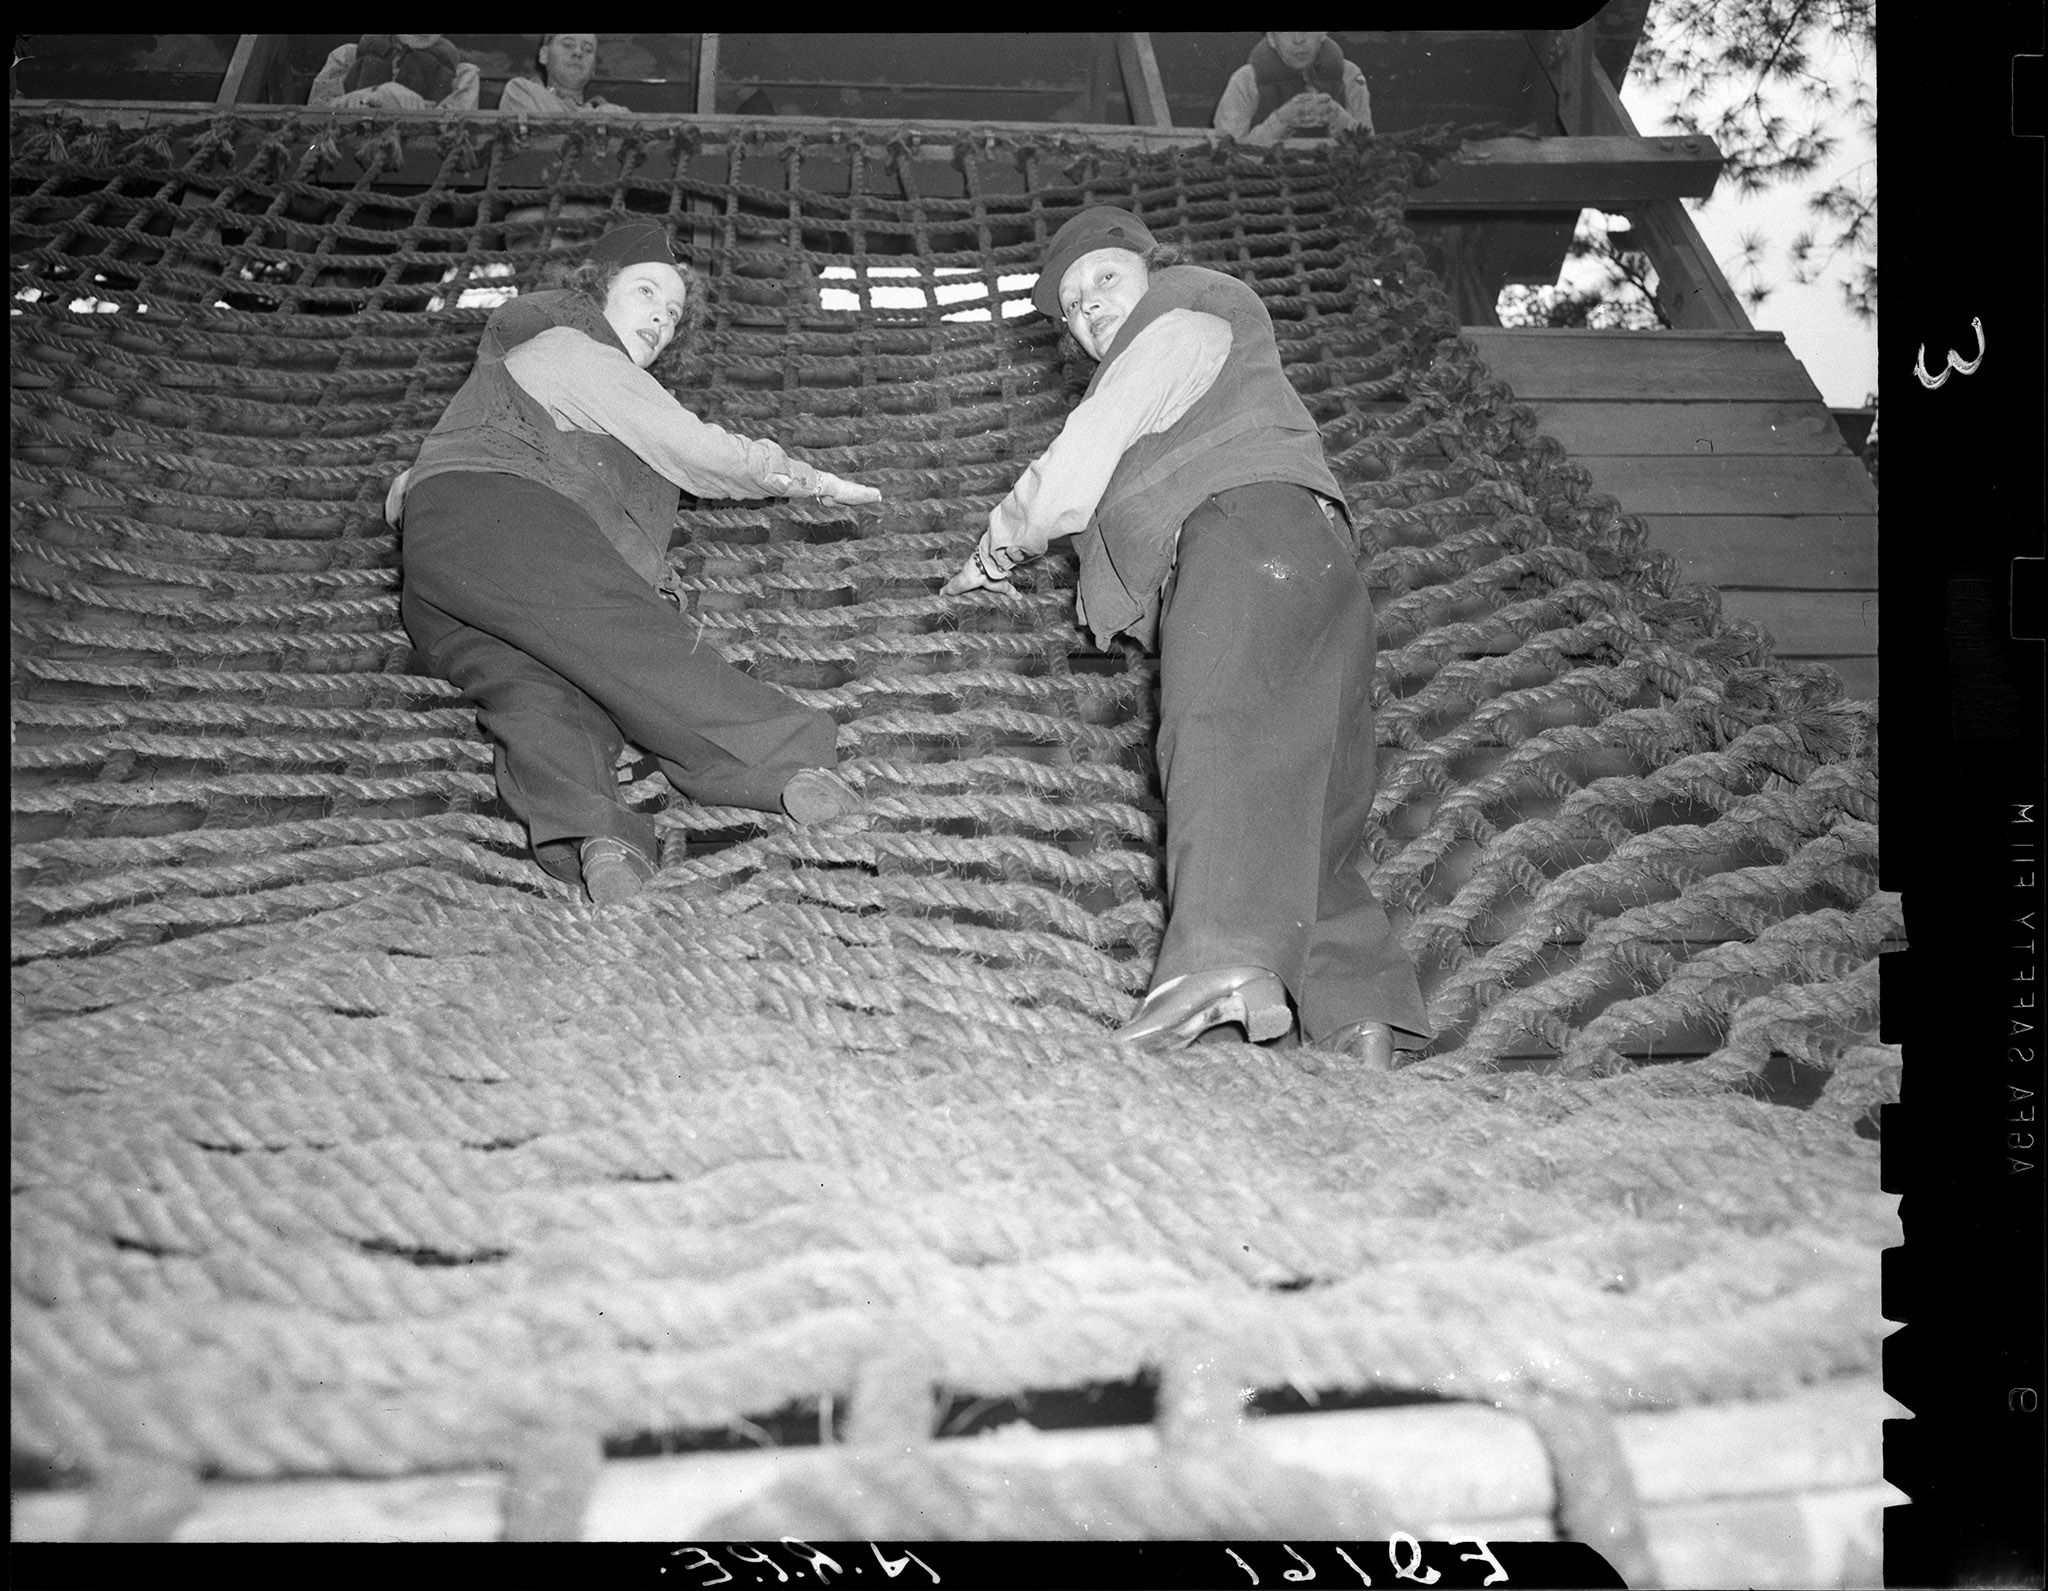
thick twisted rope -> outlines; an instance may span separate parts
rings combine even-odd
[[[993,1399],[1223,1365],[1244,1387],[1407,1390],[1605,1410],[1751,1397],[1874,1368],[1883,1335],[1874,1255],[1895,1233],[1870,1141],[1898,1065],[1875,1039],[1875,955],[1899,936],[1897,900],[1876,889],[1874,723],[1820,675],[1779,665],[1570,465],[1463,344],[1402,206],[1440,131],[1345,147],[1335,157],[1096,150],[1072,139],[961,138],[943,163],[857,134],[605,124],[549,151],[511,128],[224,116],[135,135],[54,114],[13,129],[15,1453],[26,1469],[138,1500],[94,1527],[109,1535],[168,1529],[197,1475],[389,1474],[497,1463],[513,1477],[512,1534],[565,1534],[599,1453],[772,1424],[778,1411],[870,1394],[914,1335],[916,1386]],[[1396,915],[1443,1032],[1431,1056],[1376,1080],[1313,1048],[1132,1056],[1105,1037],[1144,986],[1163,925],[1151,660],[1087,648],[1073,622],[1070,554],[1023,571],[1016,594],[935,595],[975,529],[1079,392],[1048,325],[999,313],[1066,214],[1098,201],[1136,205],[1165,236],[1258,289],[1362,531],[1360,566],[1381,603],[1375,707],[1383,773],[1360,865]],[[784,502],[684,506],[672,558],[681,644],[707,645],[835,717],[860,819],[803,833],[775,815],[675,801],[644,760],[621,768],[623,799],[657,813],[666,866],[639,904],[601,915],[532,865],[496,798],[471,710],[411,657],[381,496],[465,375],[485,313],[462,291],[534,288],[551,249],[508,213],[537,205],[571,252],[604,224],[562,201],[664,218],[710,279],[711,317],[675,381],[699,412],[886,488],[876,512]],[[920,1461],[854,1457],[759,1527],[891,1534],[903,1506],[966,1532],[1078,1528],[1109,1484],[1132,1532],[1371,1534],[1357,1507],[1224,1444],[1191,1447],[1159,1478],[1051,1474],[1037,1490],[967,1494]],[[873,266],[986,287],[991,321],[872,307]],[[1825,1074],[1812,1110],[1767,1103],[1787,1057]],[[1594,1476],[1583,1529],[1628,1529],[1623,1491]],[[1560,1056],[1547,1076],[1499,1069],[1532,1046]],[[827,311],[815,290],[838,282],[869,307]]]

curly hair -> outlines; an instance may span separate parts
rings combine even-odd
[[[1155,243],[1141,254],[1141,259],[1150,271],[1196,263],[1182,246],[1170,243]]]
[[[1141,253],[1140,258],[1149,272],[1196,263],[1180,245],[1168,243],[1155,243]],[[1064,363],[1073,366],[1078,361],[1084,365],[1093,364],[1093,356],[1089,355],[1063,321],[1057,352]]]
[[[549,264],[542,273],[542,286],[576,292],[602,309],[613,281],[625,267],[597,261],[585,260],[577,262],[560,261]],[[707,317],[702,277],[692,266],[679,261],[675,266],[684,283],[684,311],[673,340],[650,369],[658,375],[675,368]]]

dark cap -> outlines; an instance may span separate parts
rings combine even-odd
[[[666,230],[660,223],[649,220],[632,220],[617,225],[603,235],[591,249],[590,260],[622,268],[636,263],[653,262],[675,265],[676,261]]]
[[[1031,297],[1034,307],[1049,317],[1059,320],[1059,286],[1064,273],[1081,257],[1100,248],[1123,248],[1139,255],[1154,246],[1157,241],[1135,214],[1123,209],[1096,205],[1070,218],[1053,237]]]

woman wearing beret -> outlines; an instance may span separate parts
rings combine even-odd
[[[604,235],[562,289],[521,295],[490,316],[472,373],[387,499],[387,517],[403,526],[403,621],[427,668],[463,688],[496,746],[497,787],[506,806],[526,827],[540,865],[607,905],[632,898],[656,870],[653,821],[620,803],[614,767],[628,740],[652,754],[674,787],[696,800],[780,812],[804,824],[846,814],[858,802],[837,774],[835,721],[739,671],[704,644],[661,591],[680,488],[702,497],[821,497],[849,505],[878,501],[879,493],[812,468],[771,442],[732,435],[693,416],[647,371],[682,329],[693,290],[658,223],[629,222]]]
[[[1064,535],[1078,538],[1081,618],[1104,648],[1120,633],[1157,648],[1161,662],[1157,761],[1166,804],[1167,927],[1147,997],[1119,1034],[1144,1047],[1180,1047],[1227,1023],[1264,1042],[1299,1026],[1304,1039],[1390,1065],[1394,1047],[1421,1047],[1432,1033],[1412,965],[1356,864],[1374,792],[1373,615],[1341,490],[1325,462],[1316,425],[1283,373],[1269,316],[1256,293],[1228,275],[1184,263],[1128,211],[1100,205],[1077,214],[1054,236],[1032,296],[1036,308],[1063,321],[1077,346],[1098,363],[1086,394],[1051,445],[993,511],[975,552],[944,590],[1006,589],[1009,570]]]

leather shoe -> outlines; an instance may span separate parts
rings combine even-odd
[[[593,903],[601,905],[623,904],[637,897],[656,871],[654,862],[628,841],[614,836],[589,836],[580,843],[579,858],[585,891]]]
[[[1175,977],[1153,990],[1116,1037],[1152,1049],[1178,1049],[1193,1042],[1209,1029],[1228,1022],[1243,1025],[1249,1042],[1262,1042],[1282,1036],[1293,1026],[1285,986],[1273,972],[1258,966],[1233,966]]]
[[[797,823],[807,825],[820,823],[851,814],[861,806],[861,798],[846,781],[830,770],[819,768],[805,768],[792,775],[783,787],[780,799],[785,813]]]

